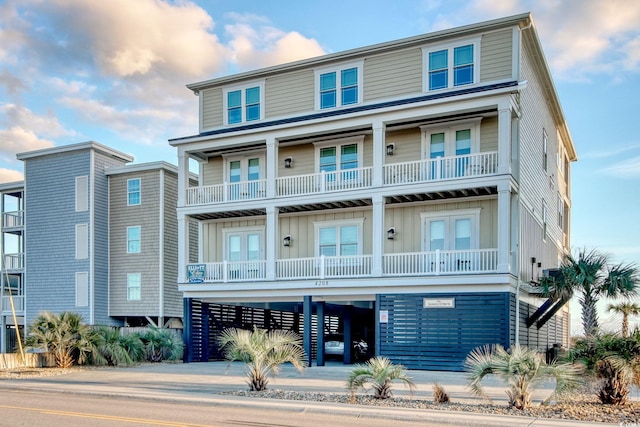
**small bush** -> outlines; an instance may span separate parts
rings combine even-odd
[[[145,346],[146,350],[147,360],[153,362],[160,362],[164,360],[177,360],[181,359],[184,351],[184,345],[180,337],[174,334],[171,330],[154,327],[150,327],[148,331],[141,334],[140,337]]]
[[[434,383],[433,388],[434,399],[434,403],[446,403],[450,401],[450,397],[449,396],[445,391],[443,387],[437,383]]]

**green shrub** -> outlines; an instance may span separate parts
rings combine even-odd
[[[410,378],[405,367],[401,365],[394,364],[387,358],[378,356],[371,359],[363,364],[356,365],[351,372],[347,381],[347,387],[354,396],[356,390],[360,388],[364,388],[367,383],[371,383],[374,393],[374,397],[378,399],[389,399],[392,395],[392,383],[397,380],[403,382],[413,391],[415,387],[414,381]]]

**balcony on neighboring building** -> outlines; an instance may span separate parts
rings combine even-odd
[[[5,294],[2,298],[2,315],[12,314],[14,312],[21,315],[24,313],[25,297],[22,295],[16,295],[10,296]]]
[[[11,253],[9,254],[4,254],[4,257],[2,267],[3,271],[11,271],[20,270],[24,269],[24,253]]]
[[[24,227],[24,211],[14,211],[10,212],[2,212],[2,229],[8,229],[19,228]]]

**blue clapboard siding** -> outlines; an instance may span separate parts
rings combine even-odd
[[[463,363],[467,355],[472,349],[485,344],[501,344],[508,347],[510,334],[510,293],[485,293],[451,294],[441,293],[439,294],[389,294],[376,296],[378,310],[388,310],[388,323],[379,323],[379,354],[388,357],[393,361],[411,369],[459,371],[463,370]],[[454,298],[455,308],[423,308],[423,298]]]

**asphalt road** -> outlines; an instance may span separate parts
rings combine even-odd
[[[228,407],[221,405],[214,405],[115,398],[116,397],[80,396],[74,394],[33,392],[12,390],[3,393],[0,405],[0,426],[62,426],[69,427],[92,426],[168,426],[259,427],[365,426],[372,427],[440,426],[442,424],[431,424],[426,420],[422,422],[369,418],[360,418],[356,415],[307,413],[303,409],[296,411],[278,409],[276,405],[271,405],[269,409]]]

